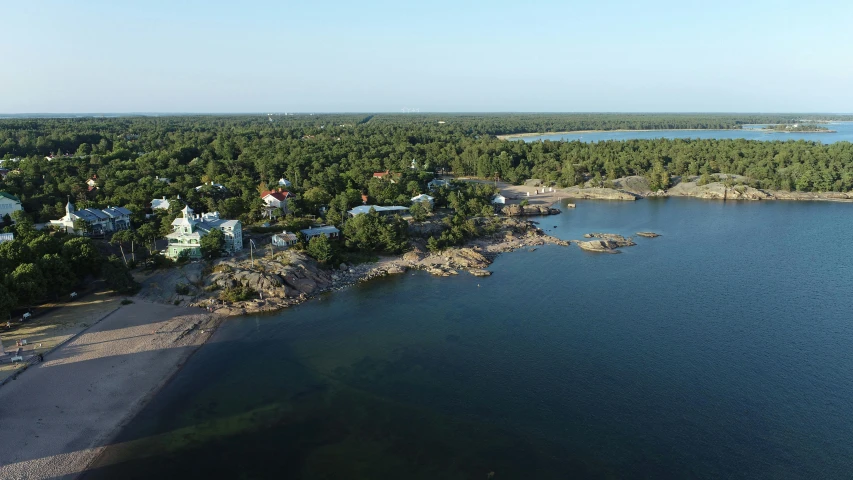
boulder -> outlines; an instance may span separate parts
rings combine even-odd
[[[546,206],[529,205],[523,206],[516,204],[510,204],[512,205],[507,205],[501,209],[502,213],[508,216],[524,216],[547,215],[560,214],[560,210]]]

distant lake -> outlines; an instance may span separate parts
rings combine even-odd
[[[117,438],[125,449],[110,448],[86,479],[218,478],[287,479],[486,479],[492,471],[495,479],[633,478],[652,479],[848,479],[853,471],[853,300],[853,251],[845,240],[853,229],[853,205],[827,202],[724,202],[672,198],[622,202],[577,201],[577,208],[537,220],[549,233],[572,240],[591,230],[629,235],[646,229],[664,234],[615,255],[584,253],[577,248],[552,246],[504,254],[491,266],[494,276],[436,278],[418,271],[368,282],[279,313],[229,319]]]
[[[596,142],[610,140],[656,139],[662,138],[671,139],[681,138],[706,139],[741,139],[769,141],[803,140],[821,142],[826,144],[844,141],[853,142],[853,122],[834,122],[827,124],[820,124],[838,133],[780,132],[769,132],[761,130],[765,125],[747,125],[743,129],[731,130],[665,130],[643,131],[612,131],[572,133],[523,137],[510,137],[509,140],[523,140],[528,143],[540,140]]]

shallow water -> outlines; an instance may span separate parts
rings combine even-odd
[[[364,284],[274,315],[230,319],[118,437],[117,443],[85,478],[485,478],[493,471],[496,478],[846,478],[853,464],[853,381],[853,326],[850,321],[853,262],[846,239],[853,228],[852,205],[836,203],[776,202],[739,203],[670,198],[623,202],[580,201],[561,215],[538,219],[547,232],[571,240],[593,231],[626,234],[648,230],[664,235],[654,239],[636,238],[638,245],[615,255],[585,253],[574,247],[549,246],[502,255],[492,266],[493,276],[436,278],[417,272]]]
[[[766,141],[777,141],[800,140],[813,141],[828,144],[842,141],[853,142],[853,122],[834,122],[829,124],[821,124],[836,133],[800,132],[767,132],[760,129],[765,125],[747,125],[743,129],[729,130],[664,130],[642,131],[608,131],[555,134],[524,137],[510,137],[509,140],[523,140],[527,142],[532,142],[540,140],[594,142],[612,140],[657,139],[663,138],[670,139],[742,139]]]

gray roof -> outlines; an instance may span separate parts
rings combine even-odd
[[[377,213],[388,212],[392,212],[394,211],[402,213],[408,210],[408,207],[396,206],[387,206],[365,205],[361,205],[363,206],[358,206],[348,211],[349,214],[354,216],[356,215],[369,213],[369,212],[372,207]]]
[[[104,213],[113,218],[132,215],[130,211],[122,207],[110,207],[103,210]]]
[[[313,227],[306,229],[300,230],[304,235],[309,236],[315,236],[321,234],[331,234],[340,233],[340,230],[333,226],[322,226],[318,227]]]
[[[88,208],[81,211],[75,212],[78,213],[78,214],[82,212],[88,212],[93,216],[99,220],[105,220],[109,218],[109,216],[104,212],[100,210]]]

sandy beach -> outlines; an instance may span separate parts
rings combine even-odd
[[[143,302],[135,299],[136,303],[121,307],[70,342],[45,357],[44,362],[31,366],[16,379],[0,388],[0,423],[3,427],[4,444],[0,452],[0,479],[19,479],[75,478],[101,451],[118,431],[211,335],[218,321],[218,317],[193,309]]]

